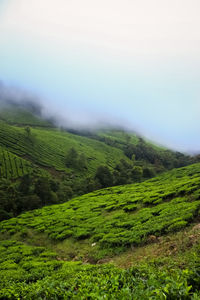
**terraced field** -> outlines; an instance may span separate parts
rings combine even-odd
[[[79,154],[83,153],[86,156],[88,167],[87,173],[94,173],[98,166],[102,164],[106,164],[111,167],[114,167],[119,160],[122,159],[129,160],[123,153],[122,150],[111,147],[101,142],[93,140],[88,138],[75,135],[66,132],[62,132],[57,129],[32,128],[30,137],[28,138],[24,128],[11,126],[1,121],[0,124],[0,145],[7,148],[10,151],[15,154],[26,158],[36,164],[46,167],[52,167],[59,171],[66,171],[67,169],[65,165],[65,158],[67,153],[71,147],[75,148]]]
[[[28,161],[23,159],[18,156],[15,155],[1,147],[0,148],[0,177],[2,178],[11,179],[15,179],[24,176],[24,175],[32,173],[33,171],[34,166]]]

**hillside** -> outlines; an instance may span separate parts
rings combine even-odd
[[[25,299],[35,299],[39,297],[51,299],[68,297],[74,299],[86,298],[95,299],[103,297],[109,299],[199,299],[200,278],[199,273],[199,243],[200,175],[200,163],[186,167],[173,170],[139,184],[135,184],[104,189],[73,199],[63,204],[50,206],[24,213],[17,217],[0,223],[1,239],[1,251],[3,259],[0,264],[1,274],[1,294],[2,299],[21,297]],[[123,260],[129,261],[129,269],[125,271],[112,265],[99,265],[99,263],[111,261],[120,266]],[[149,249],[148,254],[149,258],[144,257],[145,248]],[[86,263],[98,263],[95,267]],[[6,284],[8,279],[11,283],[8,288]],[[168,259],[166,259],[164,253],[168,253]],[[157,253],[156,258],[153,252]]]
[[[28,104],[21,106],[16,104],[10,105],[0,110],[0,138],[0,145],[15,154],[43,167],[53,168],[58,171],[75,171],[70,168],[66,168],[65,158],[70,148],[74,147],[78,153],[85,153],[87,164],[87,173],[93,174],[99,165],[105,165],[113,169],[122,158],[129,163],[134,153],[137,164],[147,167],[149,166],[156,169],[164,170],[175,166],[179,167],[190,162],[189,157],[182,155],[184,154],[174,152],[144,141],[136,135],[119,129],[109,129],[89,131],[79,131],[61,130],[57,128],[51,123],[43,118],[40,112],[41,108],[34,107],[34,104]]]
[[[6,233],[28,235],[30,229],[32,234],[45,233],[45,237],[54,241],[61,241],[69,238],[77,242],[83,240],[87,240],[89,245],[95,242],[98,250],[105,256],[107,251],[122,251],[127,247],[145,244],[151,234],[157,236],[182,229],[195,220],[198,215],[200,206],[200,163],[192,166],[174,170],[142,183],[104,189],[73,199],[63,204],[44,207],[45,208],[25,213],[18,217],[1,223],[0,228],[2,233]]]
[[[44,118],[42,112],[42,107],[32,102],[21,102],[5,101],[0,103],[0,180],[2,201],[0,203],[0,220],[17,215],[23,211],[39,207],[48,204],[62,203],[71,198],[80,195],[102,188],[142,181],[174,167],[184,166],[192,163],[191,157],[157,146],[132,133],[119,129],[106,128],[97,130],[79,131],[55,127],[57,123]],[[28,198],[33,199],[28,206]],[[13,192],[9,197],[8,190]],[[49,190],[46,194],[42,190]]]
[[[119,129],[106,128],[97,130],[80,131],[55,127],[55,123],[42,117],[41,109],[31,104],[16,105],[11,102],[0,110],[0,278],[0,299],[168,299],[199,299],[200,280],[199,257],[200,246],[199,241],[200,232],[199,221],[200,199],[200,163],[191,164],[195,159],[180,153],[171,151],[147,141],[136,134]]]

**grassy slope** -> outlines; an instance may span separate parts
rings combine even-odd
[[[27,299],[57,299],[67,299],[96,298],[112,299],[199,299],[200,282],[199,278],[200,266],[199,256],[200,250],[199,238],[200,234],[199,225],[194,226],[199,220],[200,196],[200,163],[191,166],[171,171],[153,179],[142,183],[106,189],[76,198],[64,204],[51,206],[25,213],[16,218],[1,222],[0,227],[1,234],[0,251],[1,256],[0,265],[0,299],[20,298]],[[66,262],[72,260],[94,261],[104,258],[111,259],[116,265],[128,267],[134,266],[125,271],[111,265],[91,265],[78,262]],[[3,240],[9,237],[10,241]]]
[[[96,168],[102,164],[106,164],[112,168],[121,158],[127,159],[120,149],[116,149],[98,141],[64,132],[57,129],[33,128],[31,130],[31,137],[28,138],[23,127],[19,127],[8,125],[7,123],[0,121],[0,145],[7,148],[10,151],[33,162],[34,163],[44,167],[52,167],[58,170],[67,171],[65,164],[65,157],[69,149],[73,147],[80,153],[85,153],[87,161],[89,173],[94,174]]]
[[[200,164],[168,172],[156,178],[142,183],[106,189],[76,198],[64,204],[51,206],[25,213],[15,218],[0,223],[1,240],[0,245],[0,299],[98,299],[200,299],[199,261],[198,257],[200,252],[199,239],[200,233],[193,231],[193,222],[199,222],[200,192]],[[85,153],[88,163],[89,174],[94,174],[95,168],[100,164],[108,164],[111,168],[122,158],[126,158],[120,149],[126,142],[126,135],[120,131],[106,131],[99,133],[99,136],[115,140],[116,148],[94,139],[59,131],[41,120],[22,112],[15,114],[9,112],[0,116],[4,121],[0,121],[0,142],[1,172],[6,178],[5,171],[12,178],[23,175],[20,169],[21,163],[24,167],[24,172],[35,170],[37,164],[45,169],[46,167],[60,171],[70,172],[64,166],[64,156],[69,148],[75,147],[79,153]],[[109,265],[90,265],[84,262],[97,262],[113,261],[117,266],[134,267],[125,271]],[[22,126],[31,125],[31,138],[28,138]],[[132,134],[131,143],[136,144],[139,139]],[[155,147],[157,151],[165,151],[158,147]],[[85,263],[71,261],[81,260]],[[17,172],[15,162],[17,162]]]
[[[99,259],[111,254],[123,251],[128,247],[141,245],[147,242],[150,235],[160,236],[172,232],[180,230],[196,219],[199,214],[200,202],[200,164],[196,164],[191,166],[170,171],[160,176],[142,183],[116,187],[97,191],[74,199],[64,204],[50,206],[23,214],[17,218],[2,222],[0,226],[0,230],[5,233],[27,235],[31,232],[31,235],[43,234],[51,240],[58,242],[64,240],[63,247],[70,248],[70,244],[77,243],[77,247],[82,243],[86,253],[93,259]],[[95,247],[91,247],[91,243],[96,243]]]
[[[136,134],[128,134],[122,130],[117,130],[107,129],[90,133],[85,135],[80,133],[76,134],[60,130],[57,128],[53,127],[51,123],[35,115],[25,108],[15,106],[11,106],[0,111],[0,146],[28,161],[43,168],[49,168],[49,171],[55,171],[64,172],[68,174],[72,174],[79,177],[89,176],[93,176],[96,170],[99,165],[107,165],[112,169],[122,159],[129,161],[129,159],[125,156],[123,151],[129,143],[137,146],[139,139]],[[88,168],[81,171],[71,169],[67,169],[65,165],[65,158],[68,151],[73,146],[79,154],[85,153]],[[158,157],[164,157],[167,150],[147,142],[147,145],[154,150],[154,155],[158,154]],[[154,166],[145,160],[139,162],[143,167]],[[168,150],[168,154],[171,160],[176,160],[176,155]],[[30,126],[31,129],[30,138],[25,130],[26,126]]]
[[[26,159],[21,158],[20,156],[16,155],[9,151],[5,148],[0,146],[0,178],[5,178],[13,180],[21,177],[27,174],[32,174],[32,175],[36,174],[42,176],[49,176],[48,172],[44,169],[38,167],[37,165]]]

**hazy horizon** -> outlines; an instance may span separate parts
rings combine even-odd
[[[87,0],[83,2],[79,0],[70,1],[58,0],[28,0],[2,0],[0,4],[0,32],[1,36],[0,47],[0,78],[7,88],[13,90],[23,90],[41,102],[45,109],[47,114],[59,117],[61,121],[80,126],[94,126],[100,123],[118,124],[138,132],[151,140],[177,150],[182,151],[196,152],[200,151],[199,133],[200,129],[200,73],[200,33],[198,29],[200,25],[199,13],[200,5],[199,1],[173,0],[166,1],[162,0],[108,1]]]

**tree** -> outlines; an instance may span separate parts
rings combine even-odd
[[[140,181],[142,179],[143,171],[142,167],[138,166],[134,166],[136,167],[133,167],[131,177],[132,175],[132,179],[135,181]]]
[[[52,179],[49,181],[49,182],[51,190],[54,192],[57,192],[59,189],[59,182]]]
[[[83,153],[79,156],[78,163],[77,162],[79,170],[81,170],[82,171],[87,169],[87,164],[86,155],[85,157],[84,153]]]
[[[133,164],[126,161],[127,160],[121,159],[120,162],[116,166],[113,173],[114,179],[115,186],[116,185],[131,183],[131,173],[133,166]]]
[[[65,161],[66,166],[70,168],[76,168],[78,164],[78,154],[75,148],[73,147],[71,148],[70,148],[66,156]]]
[[[99,182],[101,186],[101,187],[105,188],[103,187],[108,187],[113,185],[113,176],[108,167],[106,166],[99,166],[96,172],[95,179],[97,179]]]
[[[21,181],[19,187],[19,193],[20,191],[23,195],[27,195],[29,193],[32,180],[31,179],[30,175],[28,174],[24,175],[21,179]]]
[[[28,126],[26,126],[24,130],[25,130],[25,133],[28,140],[29,140],[33,145],[35,141],[35,137],[31,132],[31,128]]]
[[[153,168],[147,167],[146,166],[143,170],[143,177],[146,178],[150,178],[155,176],[155,172]]]
[[[72,188],[68,185],[63,185],[58,192],[58,197],[61,202],[63,202],[67,201],[72,197],[73,193],[73,192]]]
[[[42,200],[42,204],[45,205],[51,202],[51,190],[50,185],[47,177],[42,177],[38,179],[35,184],[35,190],[34,190],[36,195]]]
[[[127,145],[124,149],[124,154],[130,159],[132,159],[133,154],[137,153],[136,152],[136,147],[135,146],[131,144],[127,144]]]
[[[135,154],[132,154],[131,160],[134,165],[135,162]]]
[[[30,138],[31,132],[31,128],[28,126],[26,126],[25,129],[26,134],[28,138]]]

